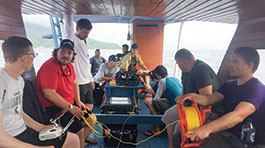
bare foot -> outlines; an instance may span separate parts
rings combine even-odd
[[[87,143],[92,143],[96,144],[98,142],[96,140],[90,137],[89,137],[84,141]]]

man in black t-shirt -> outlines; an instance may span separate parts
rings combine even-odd
[[[175,57],[176,62],[178,65],[182,72],[181,82],[183,86],[181,96],[186,94],[189,93],[195,93],[205,95],[209,95],[220,87],[215,73],[209,65],[202,61],[195,58],[189,50],[185,49],[181,49],[176,52]],[[174,105],[166,111],[162,118],[162,121],[167,125],[179,119],[177,109],[177,105]],[[176,124],[168,127],[167,129],[169,145],[169,148],[173,148],[173,139],[172,139],[174,132],[179,132],[179,128]],[[204,108],[200,107],[202,108],[200,109],[206,109]]]

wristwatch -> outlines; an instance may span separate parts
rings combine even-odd
[[[74,107],[73,106],[71,103],[69,106],[69,110],[70,110]]]

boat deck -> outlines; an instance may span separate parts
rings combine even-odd
[[[163,132],[162,134],[156,137],[154,137],[145,142],[141,143],[140,144],[135,147],[137,148],[164,148],[168,147],[168,143],[167,136],[166,132]],[[148,131],[153,129],[153,125],[149,124],[137,124],[138,135],[137,138],[137,142],[147,139],[149,136],[144,135],[143,133],[144,131]],[[107,147],[104,143],[104,139],[96,136],[92,133],[90,136],[98,141],[98,143],[96,144],[89,143],[86,147],[87,148],[102,148]],[[149,109],[148,109],[144,103],[144,102],[141,98],[140,102],[140,106],[141,110],[140,109],[139,115],[150,115]],[[94,113],[96,114],[100,113],[100,108],[97,106],[95,106],[93,110]],[[97,124],[95,128],[98,131],[100,131],[100,128]],[[161,131],[164,127],[162,124],[160,127]],[[129,120],[133,120],[134,116],[128,120],[129,123]],[[137,116],[136,119],[137,121]],[[119,145],[115,146],[116,147]],[[138,120],[140,120],[139,118]],[[132,147],[134,147],[133,145]]]

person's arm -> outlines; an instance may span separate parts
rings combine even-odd
[[[75,31],[73,21],[73,16],[71,15],[65,15],[64,31],[64,39],[71,39],[72,41],[74,34],[74,29]]]
[[[55,148],[52,146],[47,146],[43,147],[35,146],[31,144],[23,142],[5,133],[2,129],[2,109],[0,109],[0,138],[1,136],[0,141],[0,147],[7,148],[13,148],[17,147],[22,148]]]
[[[44,95],[44,97],[50,101],[56,106],[63,109],[68,110],[68,108],[70,112],[79,119],[83,116],[83,114],[79,107],[75,106],[74,105],[72,109],[69,108],[70,103],[63,99],[64,98],[60,96],[56,91],[57,90],[51,89],[42,89],[42,91]]]
[[[158,90],[157,88],[156,94],[154,98],[154,100],[158,100],[161,99],[162,96],[166,89],[166,79],[161,79],[158,83]]]
[[[24,112],[22,108],[21,109],[20,114],[21,114],[24,120],[25,124],[26,125],[31,128],[38,132],[39,132],[46,127],[45,126],[45,125],[42,124],[36,121],[29,116]]]
[[[213,105],[218,102],[222,100],[223,98],[224,100],[224,96],[221,93],[217,92],[216,92],[212,93],[213,94],[207,96],[203,95],[201,95],[194,93],[187,94],[180,97],[178,97],[178,102],[180,102],[187,97],[189,97],[200,105],[202,106],[206,106]]]
[[[114,79],[116,78],[114,77],[105,77],[107,76],[100,78],[100,81],[104,82],[113,80]]]
[[[200,89],[199,90],[199,94],[202,95],[207,95],[205,96],[212,94],[212,85],[209,85],[204,87]],[[200,109],[202,111],[206,109],[210,109],[212,107],[210,106],[201,106]]]
[[[242,102],[238,104],[234,110],[215,120],[203,126],[190,131],[185,135],[187,135],[191,134],[192,135],[191,138],[192,141],[197,140],[201,140],[206,138],[212,133],[229,129],[244,121],[244,119],[245,119],[256,111],[256,109],[254,105],[250,103],[246,102]]]

